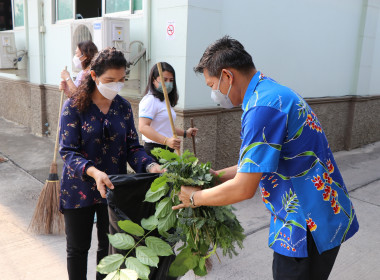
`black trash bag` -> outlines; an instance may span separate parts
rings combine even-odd
[[[140,225],[141,223],[141,219],[151,217],[155,212],[155,203],[144,202],[145,195],[154,180],[160,176],[160,174],[150,173],[145,173],[141,174],[132,174],[108,175],[115,188],[108,191],[107,196],[109,215],[110,234],[125,232],[121,229],[120,229],[117,223],[118,221],[129,220]],[[159,257],[160,261],[159,260],[158,268],[150,267],[151,271],[149,277],[150,280],[173,280],[178,279],[167,276],[171,264],[175,258],[175,254],[167,257]],[[109,254],[120,254],[125,255],[128,251],[117,249],[111,246],[110,243]],[[161,237],[157,231],[153,231],[150,235],[158,237]]]

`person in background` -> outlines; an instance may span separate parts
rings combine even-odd
[[[178,95],[174,69],[169,63],[161,62],[162,72],[164,81],[162,81],[159,75],[157,64],[152,67],[149,77],[148,84],[145,91],[145,95],[139,105],[139,123],[138,128],[142,135],[142,139],[144,140],[144,149],[152,158],[151,150],[157,147],[166,149],[167,147],[171,151],[180,149],[181,142],[181,138],[174,138],[170,123],[162,87],[162,82],[164,82],[168,93],[171,109],[171,113],[173,117],[173,122],[175,122],[176,114],[173,108],[176,106],[179,97]],[[175,128],[177,135],[186,138],[197,135],[198,128],[190,128],[186,130]]]
[[[73,63],[75,68],[82,69],[76,77],[75,81],[73,81],[68,71],[64,69],[61,73],[62,80],[59,89],[64,90],[67,97],[71,97],[75,92],[79,86],[86,75],[89,74],[90,64],[93,58],[97,54],[98,50],[96,46],[93,42],[89,40],[90,41],[86,41],[80,42],[77,46],[73,59]]]
[[[251,56],[238,41],[225,36],[208,47],[194,70],[204,75],[206,84],[211,88],[211,98],[226,109],[241,105],[243,110],[241,121],[241,136],[242,142],[237,165],[217,171],[222,183],[212,188],[204,190],[197,188],[183,186],[179,196],[182,203],[172,209],[201,206],[220,206],[236,203],[253,197],[259,187],[264,204],[271,213],[271,217],[268,246],[273,249],[272,271],[274,280],[327,280],[342,243],[353,236],[359,228],[356,214],[343,180],[321,125],[315,113],[302,97],[289,88],[284,86],[265,76],[256,69]]]
[[[130,103],[117,94],[124,86],[127,62],[124,57],[123,53],[113,48],[106,48],[95,56],[91,63],[90,74],[85,77],[73,99],[69,98],[63,105],[60,122],[60,154],[64,162],[61,184],[60,201],[60,209],[64,215],[67,246],[67,265],[69,280],[81,280],[86,279],[87,271],[87,257],[91,242],[94,214],[97,213],[97,232],[98,240],[97,263],[108,254],[108,239],[109,225],[106,195],[106,188],[114,189],[107,174],[125,174],[127,170],[127,163],[138,173],[150,172],[155,173],[161,172],[159,165],[150,157],[146,153],[139,143],[138,136],[134,124],[132,111]],[[103,279],[106,275],[97,274],[96,279]]]

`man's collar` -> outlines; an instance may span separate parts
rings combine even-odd
[[[260,71],[257,71],[255,75],[252,78],[244,95],[243,104],[242,102],[242,106],[243,112],[245,108],[256,87],[261,77],[261,75]]]

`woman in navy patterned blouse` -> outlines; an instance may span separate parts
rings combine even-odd
[[[86,279],[87,269],[87,257],[91,242],[91,237],[94,215],[97,214],[98,244],[97,263],[108,254],[108,214],[105,196],[107,188],[114,189],[107,174],[125,174],[127,170],[126,162],[137,172],[160,172],[159,165],[153,162],[139,143],[133,119],[131,106],[128,101],[117,94],[124,85],[126,67],[127,63],[122,53],[113,48],[107,48],[99,53],[91,63],[91,71],[72,98],[66,101],[63,107],[60,123],[60,153],[64,162],[61,186],[61,193],[60,208],[64,215],[65,221],[67,245],[67,267],[70,280],[75,279]],[[97,280],[104,277],[98,273]]]

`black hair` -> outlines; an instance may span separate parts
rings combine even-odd
[[[82,68],[85,69],[89,66],[93,58],[96,54],[98,51],[98,50],[95,44],[90,40],[86,41],[85,41],[78,43],[77,47],[86,58],[86,59],[81,62]]]
[[[93,59],[90,65],[91,69],[89,69],[94,71],[97,77],[101,76],[105,72],[110,69],[118,69],[122,68],[126,69],[129,64],[126,60],[123,53],[113,48],[108,47],[99,52]],[[85,78],[76,91],[72,97],[74,100],[74,106],[76,106],[81,113],[87,110],[91,103],[93,93],[95,89],[96,85],[90,74],[87,74]]]
[[[158,68],[156,63],[152,68],[150,72],[150,73],[147,86],[145,91],[145,95],[149,92],[150,92],[157,98],[161,101],[164,101],[164,94],[158,91],[154,85],[153,82],[155,80],[159,77],[159,73]],[[173,82],[173,87],[172,91],[168,94],[171,107],[173,107],[177,105],[179,97],[178,95],[176,83],[175,73],[174,69],[170,64],[165,62],[161,62],[161,64],[162,72],[167,71],[173,74],[174,81]]]
[[[197,73],[203,73],[204,69],[208,70],[210,76],[218,77],[220,74],[222,69],[227,68],[233,68],[237,70],[245,73],[255,68],[251,55],[245,50],[243,45],[238,41],[226,35],[212,44],[208,46],[198,64],[193,70]]]

